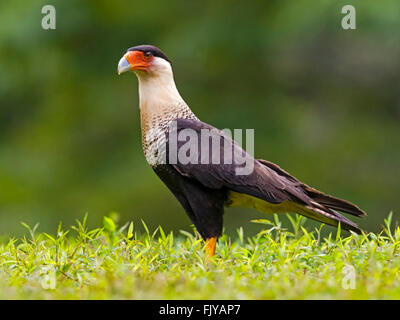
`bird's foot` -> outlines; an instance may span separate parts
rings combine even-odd
[[[214,256],[215,254],[216,249],[217,237],[213,237],[211,238],[207,238],[206,241],[206,252],[208,256]]]

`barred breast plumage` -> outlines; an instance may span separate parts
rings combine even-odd
[[[183,101],[174,105],[164,106],[158,109],[162,112],[150,112],[146,110],[141,110],[141,120],[142,146],[146,160],[152,167],[154,167],[161,163],[164,158],[166,136],[169,127],[172,121],[178,119],[189,119],[198,120],[198,119],[188,106]]]

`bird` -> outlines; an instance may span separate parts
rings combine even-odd
[[[366,216],[366,213],[353,203],[324,193],[302,182],[275,164],[267,160],[254,158],[222,131],[200,120],[193,112],[181,96],[175,84],[171,61],[158,47],[151,45],[138,45],[128,49],[118,63],[118,74],[134,72],[138,79],[139,106],[141,123],[142,145],[146,161],[179,202],[205,243],[205,251],[208,256],[215,256],[218,239],[222,234],[224,209],[228,207],[240,207],[253,208],[265,213],[296,213],[328,225],[337,227],[339,223],[342,229],[359,233],[363,232],[358,225],[338,212],[343,212],[358,217]],[[204,130],[211,132],[220,139],[217,151],[221,151],[225,143],[232,146],[232,154],[245,155],[246,159],[251,161],[252,171],[248,174],[238,174],[238,169],[242,168],[244,164],[233,161],[220,162],[211,160],[215,155],[204,155],[204,149],[193,149],[194,160],[206,159],[210,161],[188,162],[171,155],[173,130],[178,136],[188,130],[200,141],[209,141],[212,137],[205,140],[201,135]],[[177,153],[188,140],[174,142]]]

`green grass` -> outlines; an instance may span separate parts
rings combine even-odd
[[[371,233],[360,235],[340,233],[324,238],[320,237],[320,230],[307,231],[303,228],[304,218],[292,218],[290,230],[284,229],[275,215],[275,221],[261,220],[256,221],[265,224],[265,230],[250,238],[244,237],[242,228],[238,230],[236,239],[230,239],[225,235],[221,238],[214,258],[207,258],[204,252],[204,244],[195,233],[165,234],[161,227],[151,233],[144,223],[145,233],[139,233],[133,223],[118,228],[113,218],[105,216],[103,228],[88,230],[86,226],[86,218],[68,231],[63,231],[61,225],[54,236],[44,233],[37,234],[36,230],[25,225],[29,232],[27,236],[20,239],[12,239],[0,246],[0,299],[383,299],[400,299],[399,269],[400,265],[399,245],[400,241],[400,228],[390,232],[391,215],[390,214],[380,235]]]

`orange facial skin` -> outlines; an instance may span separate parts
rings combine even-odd
[[[130,51],[125,54],[125,57],[129,63],[132,71],[137,70],[147,71],[153,58],[152,54],[151,56],[146,56],[144,52],[138,51]]]

